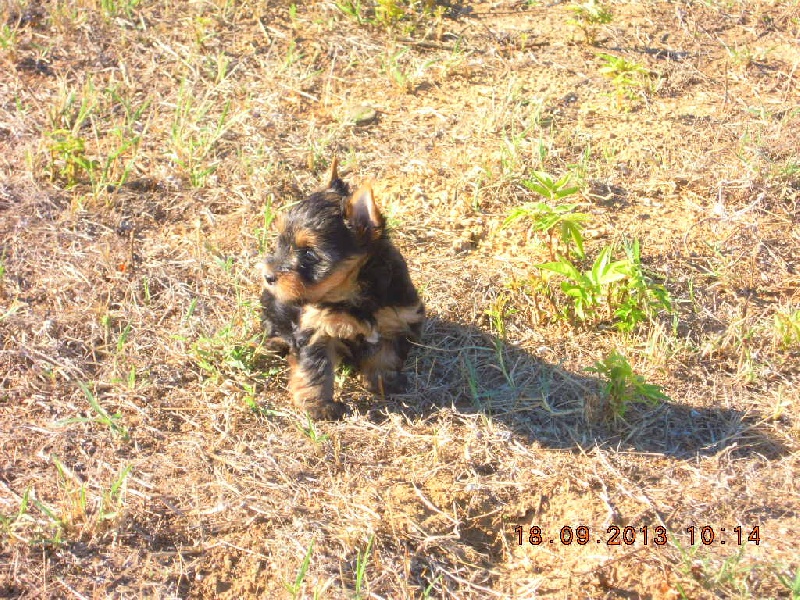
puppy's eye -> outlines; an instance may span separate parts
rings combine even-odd
[[[313,264],[319,261],[318,255],[310,248],[301,248],[299,252],[300,256],[300,260],[305,264]]]

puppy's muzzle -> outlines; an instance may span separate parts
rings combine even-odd
[[[276,271],[268,264],[264,262],[260,264],[260,268],[264,281],[267,286],[272,286],[277,283],[278,275]]]

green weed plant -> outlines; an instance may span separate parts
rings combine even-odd
[[[614,420],[623,419],[631,404],[642,403],[654,405],[671,400],[662,390],[660,386],[647,383],[644,377],[635,373],[631,365],[623,355],[615,351],[608,355],[601,361],[597,361],[594,366],[586,369],[589,373],[594,373],[603,379],[603,394],[608,400]]]
[[[660,312],[672,312],[671,297],[664,286],[655,282],[645,271],[641,263],[640,244],[636,241],[625,245],[626,258],[614,260],[615,246],[606,246],[600,251],[589,269],[581,270],[567,258],[534,265],[541,270],[561,276],[560,289],[571,302],[571,309],[564,315],[582,323],[593,323],[610,318],[621,331],[632,331],[639,323],[652,318]]]
[[[800,310],[786,310],[784,311],[777,311],[774,316],[774,330],[780,347],[785,350],[793,346],[800,346]]]
[[[598,30],[600,26],[610,23],[613,19],[613,13],[607,6],[595,0],[589,0],[579,4],[573,4],[569,6],[575,17],[567,21],[572,25],[576,26],[581,29],[585,37],[587,43],[594,45],[596,43]]]
[[[284,586],[290,594],[293,599],[300,597],[304,582],[310,563],[311,557],[313,552],[314,540],[311,541],[299,569],[294,582],[284,584]]]
[[[618,103],[624,98],[635,100],[642,93],[652,89],[652,78],[653,74],[650,70],[636,62],[620,57],[605,53],[600,53],[596,56],[604,63],[598,70],[601,74],[610,79],[615,88]]]
[[[93,391],[83,382],[78,382],[78,385],[86,397],[91,409],[95,415],[91,417],[76,417],[64,420],[61,424],[80,423],[96,423],[107,427],[114,435],[119,437],[124,441],[129,440],[129,434],[127,429],[122,423],[122,415],[119,413],[110,414],[98,401]]]
[[[374,540],[374,534],[371,535],[363,552],[359,551],[357,555],[355,585],[355,597],[359,600],[365,597],[363,588],[364,588],[366,581],[366,567],[369,560],[369,556]]]
[[[583,224],[590,216],[575,211],[579,204],[574,203],[566,204],[554,204],[577,193],[580,188],[570,185],[570,175],[566,174],[557,180],[547,172],[533,171],[530,178],[521,182],[524,187],[544,198],[547,202],[530,202],[514,208],[502,224],[503,228],[523,218],[531,222],[533,230],[547,235],[551,261],[558,257],[558,238],[566,251],[571,251],[580,258],[585,257],[582,232]]]

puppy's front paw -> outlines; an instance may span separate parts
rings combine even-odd
[[[292,392],[293,403],[298,410],[302,412],[307,412],[312,419],[317,420],[334,421],[340,419],[347,414],[347,407],[343,404],[335,401],[330,397],[324,397],[311,393],[307,393],[311,390],[305,389],[294,389]]]
[[[339,402],[329,401],[330,402],[306,403],[304,407],[309,416],[314,420],[331,421],[335,421],[340,420],[349,413],[347,406]]]
[[[265,349],[268,351],[283,357],[287,356],[292,348],[291,343],[282,337],[274,336],[265,340],[264,345]]]
[[[360,319],[346,312],[311,305],[304,307],[300,318],[299,329],[307,334],[309,344],[314,344],[329,339],[336,339],[354,341],[362,338],[371,343],[377,343],[380,338],[374,324],[369,321]]]

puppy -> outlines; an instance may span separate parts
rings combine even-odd
[[[327,186],[291,207],[277,222],[278,235],[275,251],[265,264],[265,284],[261,299],[263,323],[274,347],[287,353],[290,368],[289,389],[295,406],[317,419],[338,419],[345,413],[345,406],[333,399],[334,369],[339,362],[345,361],[356,369],[368,390],[383,395],[399,391],[404,382],[401,370],[414,340],[419,339],[425,316],[424,307],[410,278],[405,260],[387,236],[384,218],[377,207],[370,185],[362,186],[353,193],[339,177],[334,158]]]

